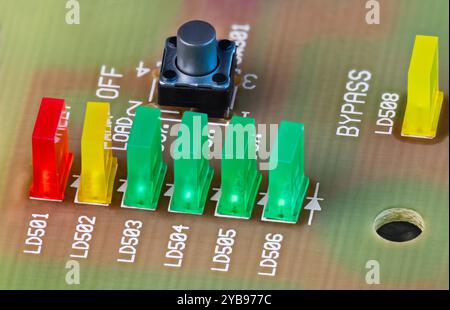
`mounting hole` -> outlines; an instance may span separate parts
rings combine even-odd
[[[425,224],[423,219],[420,214],[413,210],[404,208],[392,208],[382,211],[375,219],[374,224],[374,228],[377,234],[383,239],[394,242],[405,242],[410,241],[418,237],[422,233],[425,228]]]
[[[168,38],[168,44],[172,47],[176,47],[177,45],[177,37],[175,36],[171,36],[173,37]]]
[[[219,84],[223,84],[222,83],[226,82],[227,78],[224,74],[220,73],[217,73],[213,75],[212,79],[215,83]]]
[[[232,46],[232,42],[230,40],[222,39],[224,40],[220,40],[218,44],[219,48],[223,50],[227,50]]]
[[[177,75],[175,71],[171,70],[167,70],[163,72],[163,75],[166,79],[171,80],[175,79]]]

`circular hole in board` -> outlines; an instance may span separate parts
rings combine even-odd
[[[404,208],[391,208],[381,212],[374,220],[374,230],[380,237],[388,241],[395,242],[405,242],[410,241],[418,237],[422,233],[425,228],[425,224],[423,219],[420,214],[413,210]]]

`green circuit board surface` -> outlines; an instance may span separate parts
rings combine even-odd
[[[449,289],[449,198],[448,55],[449,3],[445,0],[380,0],[380,24],[367,24],[365,1],[297,0],[272,1],[266,0],[225,1],[179,0],[80,0],[80,24],[66,24],[66,1],[48,0],[0,0],[0,288],[5,289]],[[203,216],[167,212],[174,180],[173,161],[165,148],[164,159],[168,166],[157,209],[152,211],[121,208],[126,170],[124,134],[133,120],[129,113],[138,105],[156,106],[158,73],[165,39],[175,34],[180,25],[191,19],[205,19],[215,26],[218,38],[227,38],[238,42],[238,83],[232,115],[252,116],[258,124],[279,124],[282,119],[304,123],[305,172],[310,182],[298,223],[294,225],[261,221],[268,185],[268,172],[264,171],[251,218],[246,220],[214,216],[222,168],[219,160],[211,160],[214,173]],[[30,200],[28,194],[32,176],[31,134],[42,97],[65,98],[69,113],[69,146],[75,156],[64,201],[60,203]],[[81,138],[87,101],[108,101],[111,106],[114,154],[119,160],[111,206],[79,205],[74,202],[81,161]],[[430,140],[404,138],[400,134],[406,103],[408,67],[416,34],[439,37],[439,84],[444,97],[437,138]],[[414,240],[400,243],[384,240],[375,232],[374,223],[379,213],[390,208],[407,208],[419,213],[424,222],[423,232]],[[347,84],[353,74],[364,76],[367,89],[362,103],[354,107],[360,112],[353,124],[358,130],[358,136],[338,136]],[[103,99],[99,79],[112,69],[117,73],[118,96],[113,99]],[[383,99],[391,95],[396,107],[391,129],[377,125]],[[181,119],[182,111],[161,109],[162,132],[166,132]],[[217,249],[225,238],[233,250],[225,259],[217,259]],[[72,263],[79,266],[79,285],[66,280]],[[379,283],[372,283],[367,278],[375,265],[379,267]],[[312,197],[318,197],[321,210],[304,209]],[[225,127],[229,119],[209,119],[211,126]],[[123,248],[129,237],[137,240],[133,247]],[[175,255],[170,250],[175,243],[184,248]],[[27,242],[36,233],[40,242]],[[78,236],[87,242],[76,244]],[[392,130],[388,135],[376,132]]]

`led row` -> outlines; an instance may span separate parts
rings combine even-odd
[[[221,163],[221,183],[220,196],[216,209],[216,216],[243,218],[250,219],[261,179],[261,174],[257,168],[255,143],[248,143],[256,140],[255,119],[248,117],[233,116],[226,132]],[[122,202],[122,207],[156,210],[167,167],[162,159],[160,109],[140,106],[136,111],[127,147],[127,186]],[[64,99],[43,98],[33,133],[32,141],[33,157],[33,180],[30,191],[30,198],[62,201],[73,157],[68,148],[68,133]],[[310,179],[304,175],[304,124],[286,121],[281,121],[269,161],[269,177],[268,200],[263,213],[263,219],[293,223],[297,221]],[[207,114],[185,111],[173,150],[174,166],[174,189],[169,206],[169,211],[194,214],[203,214],[214,171],[201,147],[207,142]],[[114,182],[118,164],[112,153],[109,103],[101,102],[87,102],[81,145],[81,174],[75,202],[90,204],[107,205],[111,203]]]

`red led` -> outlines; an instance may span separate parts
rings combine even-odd
[[[32,137],[33,178],[30,190],[30,198],[62,201],[64,197],[64,193],[67,183],[69,173],[73,160],[73,154],[69,152],[68,145],[68,140],[67,117],[64,99],[48,98],[43,97],[35,124]]]

